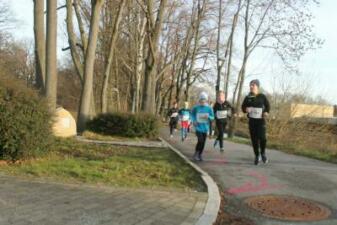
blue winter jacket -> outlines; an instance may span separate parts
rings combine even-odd
[[[204,133],[208,133],[210,121],[214,120],[214,115],[213,110],[210,106],[206,105],[195,105],[197,106],[193,107],[191,115],[192,117],[192,122],[194,123],[195,129],[198,132]]]

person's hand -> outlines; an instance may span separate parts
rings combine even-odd
[[[238,117],[238,115],[239,114],[235,113],[234,112],[233,117]]]
[[[247,107],[246,109],[246,113],[250,113],[252,109],[250,108],[252,107]]]
[[[268,112],[264,112],[263,115],[264,118],[266,118],[270,115],[269,114]]]

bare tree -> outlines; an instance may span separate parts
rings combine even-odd
[[[167,0],[160,0],[159,6],[156,18],[155,20],[155,12],[154,7],[155,5],[153,0],[145,0],[146,10],[147,25],[148,51],[147,56],[145,62],[144,83],[143,94],[142,111],[148,112],[154,114],[155,112],[155,98],[156,76],[156,63],[158,44],[159,39],[166,6]]]
[[[78,119],[78,131],[82,133],[85,129],[87,121],[90,119],[90,105],[93,89],[94,69],[95,55],[97,44],[100,16],[100,11],[102,7],[104,0],[91,0],[92,7],[92,11],[91,16],[89,36],[88,45],[85,57],[84,78],[84,82],[83,89],[81,95],[80,105]]]
[[[307,51],[320,45],[321,41],[314,35],[310,26],[310,22],[312,17],[310,13],[306,12],[306,6],[316,0],[310,1],[311,0],[298,2],[286,0],[281,1],[271,0],[244,0],[244,7],[243,24],[244,28],[243,53],[241,65],[238,75],[233,95],[233,100],[236,110],[239,112],[241,101],[243,85],[245,80],[248,61],[255,49],[260,48],[270,49],[276,52],[280,57],[287,68],[292,69],[292,62],[297,62]],[[236,119],[233,122],[231,132],[235,129]]]
[[[87,37],[84,33],[84,27],[77,0],[67,0],[66,3],[67,13],[66,20],[68,39],[69,44],[69,48],[64,49],[62,50],[66,50],[70,49],[72,60],[74,64],[77,74],[81,82],[82,86],[84,82],[84,60],[86,52],[87,46]],[[80,32],[81,42],[79,43],[78,39],[75,33],[73,22],[74,21],[73,14],[73,8],[75,9],[76,15],[76,20],[78,21],[78,25]],[[90,115],[95,117],[96,111],[95,99],[93,93],[92,94],[90,106]]]
[[[49,102],[52,111],[56,109],[57,93],[57,48],[56,50],[57,44],[57,0],[48,0],[47,3],[47,31],[46,54],[46,96]]]
[[[35,62],[36,66],[35,68],[36,76],[35,74],[36,80],[36,87],[44,92],[46,78],[45,77],[45,49],[46,43],[45,43],[44,12],[44,0],[34,0],[34,28],[35,50]]]
[[[101,97],[102,109],[102,113],[106,113],[108,105],[107,104],[107,95],[109,80],[114,52],[116,42],[118,35],[119,25],[122,18],[122,15],[126,1],[127,0],[121,0],[117,14],[115,20],[111,36],[108,57],[104,74],[102,92]]]

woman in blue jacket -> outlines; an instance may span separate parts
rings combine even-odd
[[[194,156],[194,160],[201,161],[203,160],[202,155],[205,146],[207,135],[209,131],[210,127],[209,128],[210,121],[214,120],[214,114],[212,108],[207,104],[208,100],[208,96],[206,92],[202,92],[199,97],[199,104],[193,107],[191,115],[192,119],[195,129],[198,140],[196,147]]]

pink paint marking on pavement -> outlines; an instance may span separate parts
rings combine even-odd
[[[235,195],[243,193],[249,193],[254,192],[252,193],[259,192],[265,190],[273,190],[282,188],[285,185],[270,185],[268,181],[268,177],[260,173],[253,171],[250,172],[246,174],[256,179],[259,181],[255,184],[252,183],[254,182],[247,182],[242,185],[238,187],[229,188],[227,191],[227,193]]]

